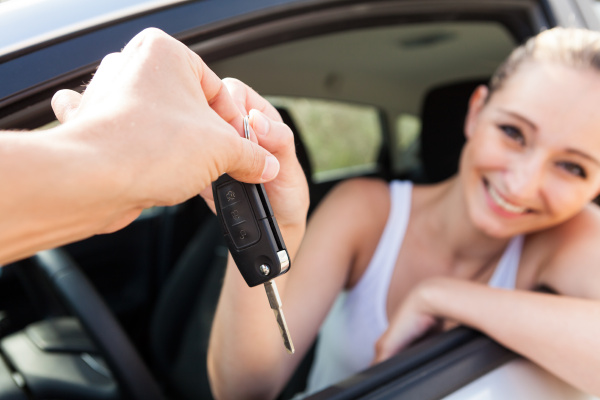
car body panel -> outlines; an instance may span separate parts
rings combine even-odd
[[[598,397],[587,394],[569,385],[560,379],[527,360],[519,358],[503,365],[442,399],[447,400],[498,400],[513,399],[576,400],[597,400]]]
[[[75,2],[68,0],[55,0],[51,1],[39,0],[18,0],[4,3],[0,5],[0,25],[4,34],[0,37],[0,56],[8,54],[84,30],[150,11],[185,1],[186,0],[129,0],[125,1],[113,0],[107,0],[100,2]]]

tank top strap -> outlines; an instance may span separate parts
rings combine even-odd
[[[390,210],[384,230],[371,260],[363,275],[355,287],[350,290],[350,297],[358,296],[362,298],[371,298],[371,310],[380,314],[378,320],[387,325],[386,305],[389,286],[396,262],[407,228],[411,209],[412,185],[410,181],[395,181],[390,182]],[[364,297],[365,291],[370,294]]]
[[[524,239],[524,235],[519,235],[512,238],[506,248],[493,274],[488,283],[490,287],[509,289],[514,289],[516,286],[517,275]]]

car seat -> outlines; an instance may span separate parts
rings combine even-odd
[[[167,396],[170,392],[176,399],[212,399],[207,376],[206,360],[209,334],[224,275],[228,250],[216,217],[211,214],[199,228],[182,253],[165,283],[157,301],[150,328],[150,343],[154,364],[160,376],[165,377]],[[283,121],[293,130],[298,158],[310,184],[312,175],[312,170],[310,160],[291,117],[286,109],[278,109]],[[292,379],[295,385],[303,385],[305,372]]]

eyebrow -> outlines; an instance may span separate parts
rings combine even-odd
[[[525,117],[516,112],[500,108],[498,110],[503,113],[511,116],[521,121],[530,126],[533,130],[537,131],[538,129],[537,125],[533,122]]]
[[[599,166],[600,166],[600,161],[588,154],[577,149],[568,148],[566,151],[567,153],[574,154],[578,155],[594,163]]]

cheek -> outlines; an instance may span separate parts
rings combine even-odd
[[[501,143],[488,132],[478,132],[467,141],[463,150],[463,154],[461,160],[461,171],[470,174],[480,172],[487,170],[501,170],[506,167],[508,160],[508,154],[504,151]]]
[[[595,186],[578,183],[572,183],[559,180],[549,182],[545,189],[545,197],[549,208],[554,215],[562,219],[566,219],[571,217],[578,213],[584,207],[595,197]]]

